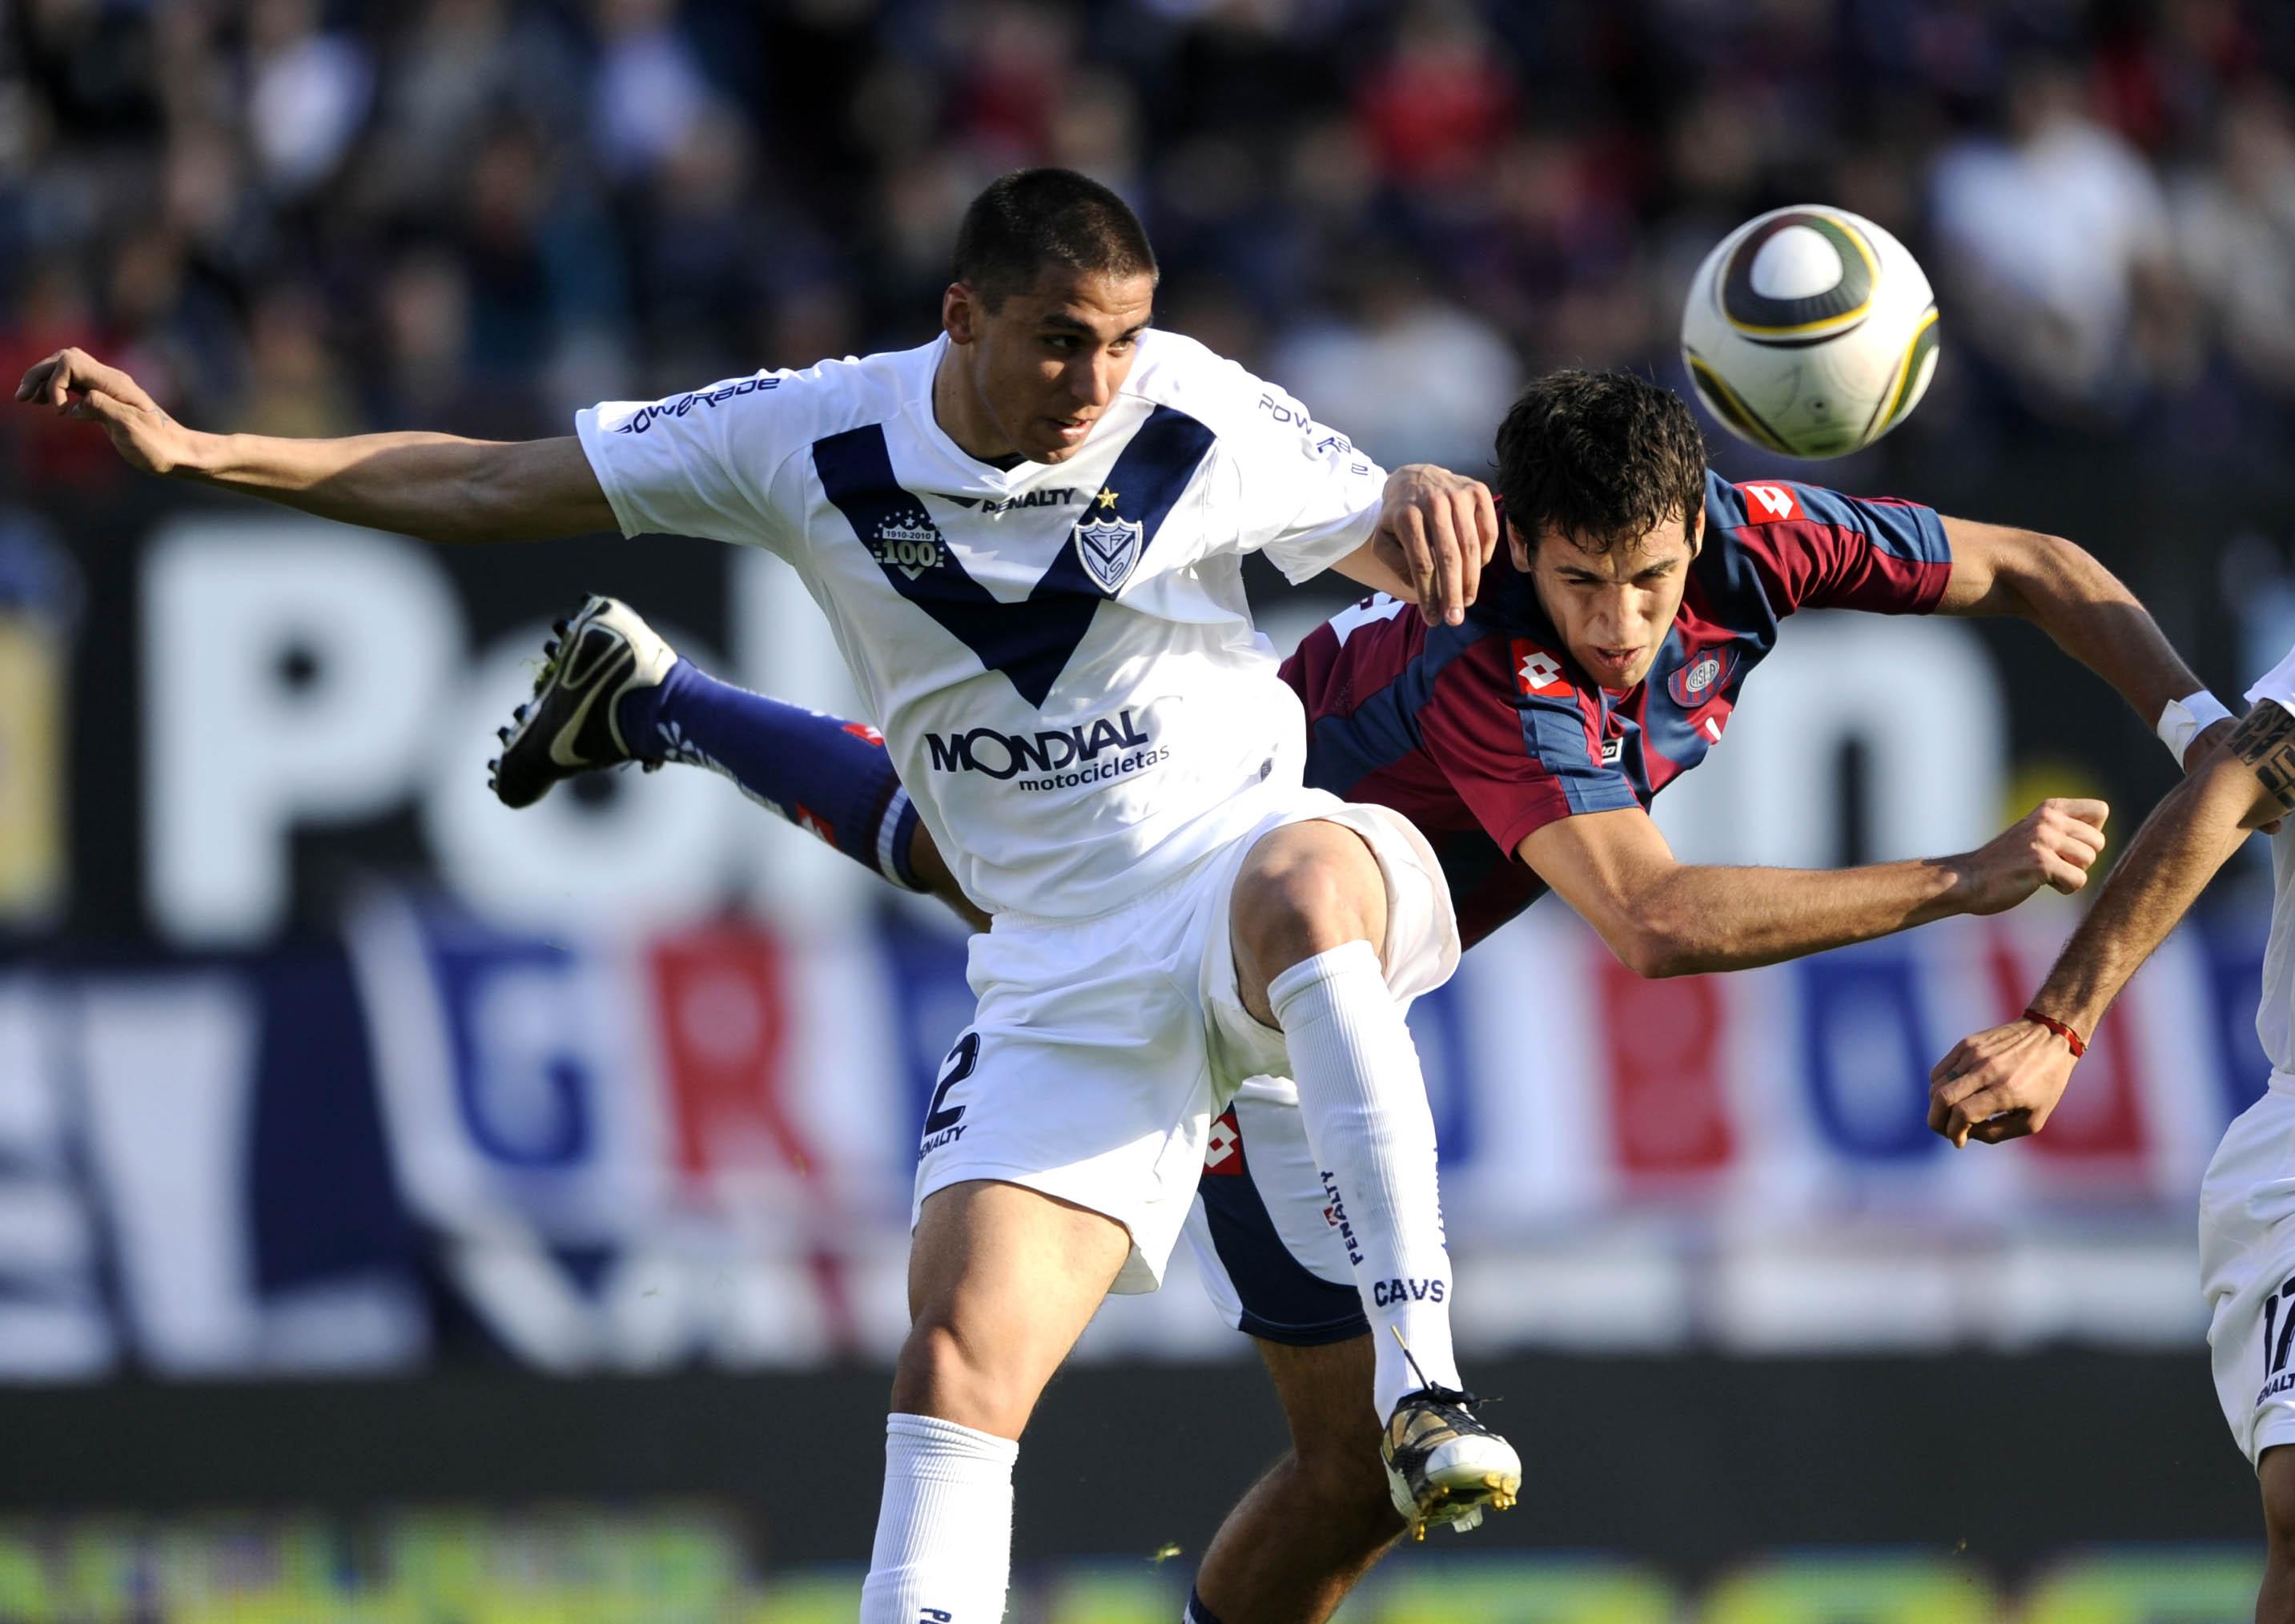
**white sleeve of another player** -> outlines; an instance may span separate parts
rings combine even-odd
[[[778,467],[794,447],[798,416],[774,397],[789,379],[784,375],[762,372],[652,402],[608,402],[576,414],[576,433],[625,535],[676,534],[786,551],[787,532],[771,501],[768,487]]]
[[[1236,367],[1237,395],[1221,444],[1237,506],[1237,550],[1246,552],[1263,550],[1291,582],[1303,582],[1361,547],[1371,536],[1379,511],[1387,473],[1343,434],[1314,420],[1302,403]]]
[[[2295,649],[2291,649],[2290,652],[2273,668],[2248,689],[2244,698],[2250,706],[2264,700],[2271,700],[2291,714],[2295,714]]]

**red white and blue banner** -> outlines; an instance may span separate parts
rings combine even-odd
[[[936,1067],[968,1015],[962,935],[924,905],[894,905],[833,927],[780,932],[741,916],[610,940],[510,929],[406,893],[376,888],[352,902],[341,934],[243,958],[185,959],[0,975],[0,1374],[72,1380],[136,1367],[167,1375],[421,1368],[451,1312],[520,1361],[545,1371],[794,1367],[893,1351],[902,1332],[908,1179]],[[2115,1345],[2196,1346],[2203,1326],[2193,1270],[2193,1191],[2217,1136],[2265,1080],[2252,1027],[2262,922],[2250,915],[2188,926],[2146,967],[2105,1024],[2046,1135],[2012,1147],[1953,1152],[1923,1128],[1927,1067],[1962,1033],[2013,1013],[2039,978],[2073,916],[2046,902],[1997,920],[1956,921],[1866,947],[1735,976],[1642,982],[1551,902],[1481,947],[1413,1016],[1442,1135],[1462,1342],[1479,1352],[1531,1346],[1767,1350],[2007,1346],[2067,1338]],[[1233,1345],[1182,1264],[1161,1294],[1112,1302],[1086,1338],[1085,1356],[1214,1354]]]
[[[775,822],[710,773],[600,776],[512,814],[486,792],[482,767],[575,578],[632,595],[677,646],[713,670],[801,703],[854,714],[834,642],[788,567],[759,551],[667,542],[578,543],[527,571],[294,515],[173,510],[131,547],[75,549],[0,511],[0,929],[20,958],[0,963],[0,1374],[23,1379],[419,1369],[474,1335],[545,1371],[794,1367],[890,1354],[903,1332],[907,1183],[935,1072],[971,1008],[952,922]],[[1462,1344],[1471,1349],[1935,1349],[2072,1340],[2183,1348],[2198,1342],[2193,1194],[2214,1139],[2266,1073],[2250,1027],[2263,922],[2250,914],[2187,927],[2139,976],[2040,1139],[1954,1154],[1923,1129],[1926,1069],[1957,1037],[2018,1009],[2077,912],[2046,895],[1999,920],[1940,926],[1859,950],[1730,978],[1639,982],[1551,901],[1479,949],[1414,1017],[1442,1133]],[[2055,653],[1947,616],[1796,616],[1720,749],[1660,798],[1654,815],[1683,861],[1812,868],[1971,849],[2030,807],[2011,734],[2072,761],[2049,787],[2086,791],[2106,740],[2130,783],[2172,770],[2107,694],[2059,705]],[[1109,1304],[1082,1352],[1202,1357],[1236,1349],[1180,1260],[1163,1293]],[[1283,593],[1262,607],[1270,637],[1288,647],[1334,606]],[[2114,839],[2141,820],[2142,798],[2121,794]]]

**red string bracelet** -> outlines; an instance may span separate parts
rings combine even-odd
[[[2022,1013],[2022,1018],[2044,1027],[2059,1035],[2067,1044],[2072,1056],[2077,1058],[2084,1056],[2087,1045],[2078,1033],[2068,1024],[2028,1008]]]

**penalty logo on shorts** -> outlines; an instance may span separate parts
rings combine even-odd
[[[1079,521],[1073,526],[1078,552],[1086,570],[1105,592],[1114,596],[1139,561],[1144,544],[1144,527],[1139,521],[1116,518],[1088,522]]]

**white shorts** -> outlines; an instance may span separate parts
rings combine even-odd
[[[1113,1217],[1129,1230],[1132,1250],[1112,1289],[1121,1293],[1155,1290],[1195,1197],[1213,1118],[1254,1073],[1288,1071],[1280,1035],[1243,1009],[1229,942],[1229,897],[1246,854],[1262,835],[1285,824],[1319,818],[1354,829],[1371,848],[1382,869],[1390,905],[1385,978],[1403,1001],[1441,984],[1455,967],[1459,950],[1455,918],[1437,859],[1417,830],[1398,813],[1303,788],[1286,808],[1174,880],[1107,914],[1068,922],[1005,914],[972,943],[967,975],[978,1001],[975,1022],[952,1048],[932,1098],[920,1146],[911,1221],[932,1192],[962,1180],[990,1179],[1021,1185]]]
[[[2266,1095],[2232,1122],[2201,1180],[2199,1234],[2202,1287],[2211,1311],[2209,1342],[2218,1400],[2236,1440],[2253,1464],[2267,1448],[2295,1443],[2295,1079],[2275,1071]]]

